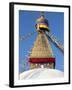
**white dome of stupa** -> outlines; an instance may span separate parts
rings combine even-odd
[[[37,68],[39,69],[34,69],[26,71],[24,71],[24,72],[20,74],[20,80],[26,79],[24,80],[31,79],[46,79],[55,78],[59,78],[64,76],[64,73],[62,71],[54,69],[44,68]]]

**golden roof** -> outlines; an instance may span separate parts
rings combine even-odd
[[[30,58],[45,58],[54,57],[51,47],[49,43],[48,39],[44,33],[39,33],[37,37],[35,42],[34,43],[34,47],[32,49],[30,56]]]

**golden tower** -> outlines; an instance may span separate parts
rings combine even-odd
[[[52,49],[50,45],[47,37],[45,33],[48,32],[49,33],[50,32],[49,28],[48,21],[49,20],[45,19],[44,15],[41,15],[41,17],[37,19],[36,29],[38,33],[38,35],[35,42],[34,41],[34,45],[32,49],[31,53],[29,57],[30,67],[30,69],[39,68],[55,68],[55,58],[53,54]]]

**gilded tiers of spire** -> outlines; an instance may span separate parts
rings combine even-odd
[[[49,58],[53,57],[53,53],[48,40],[45,34],[41,33],[39,34],[38,35],[34,44],[34,48],[33,46],[32,51],[30,55],[30,58],[47,58],[51,57]]]

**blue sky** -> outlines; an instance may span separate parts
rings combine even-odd
[[[19,36],[26,36],[28,33],[33,32],[36,30],[35,26],[37,18],[41,17],[40,16],[40,12],[38,11],[24,11],[20,10],[19,13]],[[45,14],[44,12],[45,16],[49,23],[49,25],[51,32],[57,39],[59,41],[63,44],[64,42],[64,13],[62,12],[45,12]],[[29,70],[28,56],[31,48],[32,48],[37,36],[37,31],[36,33],[26,40],[19,41],[19,72],[23,72],[25,70]],[[50,42],[51,47],[53,51],[54,55],[56,59],[56,69],[63,71],[64,71],[64,57],[60,50],[56,47],[55,47],[53,43]]]

